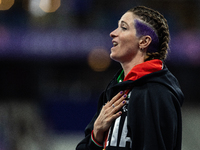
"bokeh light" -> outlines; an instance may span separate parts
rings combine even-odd
[[[90,52],[88,56],[88,63],[91,68],[95,71],[99,72],[104,71],[110,66],[110,60],[111,62],[109,55],[109,53],[103,48],[96,48]]]
[[[39,7],[40,3],[40,0],[29,0],[28,9],[29,12],[36,17],[40,17],[45,15],[46,13],[40,9],[42,8]]]
[[[198,142],[200,131],[200,96],[198,88],[200,85],[200,53],[199,49],[200,45],[200,0],[167,0],[161,1],[157,0],[123,1],[117,0],[114,6],[112,0],[61,0],[42,0],[0,0],[0,72],[0,93],[1,104],[0,109],[0,150],[8,150],[12,149],[21,150],[37,150],[41,149],[46,150],[60,150],[65,149],[70,150],[74,149],[77,144],[84,136],[84,130],[96,111],[99,95],[116,72],[121,67],[119,63],[112,61],[109,56],[112,45],[112,39],[108,34],[117,27],[117,22],[125,11],[137,5],[143,5],[151,7],[161,12],[168,20],[171,37],[169,57],[165,62],[170,71],[176,76],[179,82],[185,96],[183,108],[183,150],[200,150],[200,142]]]
[[[39,7],[45,12],[48,13],[55,12],[60,6],[60,2],[61,4],[60,0],[41,0],[40,3]]]
[[[61,3],[61,1],[59,0],[23,0],[23,8],[28,11],[34,16],[37,17],[41,17],[46,15],[46,13],[50,13],[54,12],[60,7]]]
[[[13,0],[0,0],[0,10],[6,10],[10,9],[13,5],[15,1]]]

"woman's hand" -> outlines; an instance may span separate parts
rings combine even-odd
[[[126,93],[124,96],[123,91],[122,91],[116,95],[112,99],[112,100],[107,102],[103,107],[99,115],[94,124],[94,128],[93,135],[96,141],[100,143],[103,143],[104,137],[104,133],[108,130],[111,125],[113,121],[114,120],[120,116],[122,112],[120,111],[119,111],[126,102],[125,99],[127,97]]]

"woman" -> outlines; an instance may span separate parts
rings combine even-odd
[[[169,39],[169,31],[166,19],[158,12],[143,6],[139,6],[127,11],[121,18],[118,23],[118,28],[110,33],[113,45],[110,56],[113,60],[117,61],[121,64],[122,68],[114,77],[100,97],[98,105],[98,109],[92,120],[85,129],[85,137],[77,146],[76,150],[100,150],[104,149],[109,150],[181,150],[182,127],[181,118],[181,107],[183,100],[183,95],[181,91],[177,80],[169,71],[163,62],[167,55]]]

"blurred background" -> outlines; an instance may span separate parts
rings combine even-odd
[[[112,45],[109,33],[117,27],[118,21],[125,11],[137,5],[144,5],[157,10],[163,14],[168,21],[171,35],[170,52],[166,64],[171,71],[178,79],[185,95],[185,102],[182,108],[183,118],[183,150],[200,150],[200,96],[199,92],[200,78],[200,0],[100,0],[0,0],[0,150],[74,150],[76,145],[84,136],[84,129],[95,113],[99,96],[115,73],[120,69],[120,65],[109,58],[110,49]]]

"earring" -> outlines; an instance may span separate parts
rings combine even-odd
[[[143,50],[144,52],[144,48],[140,48],[142,52]]]

